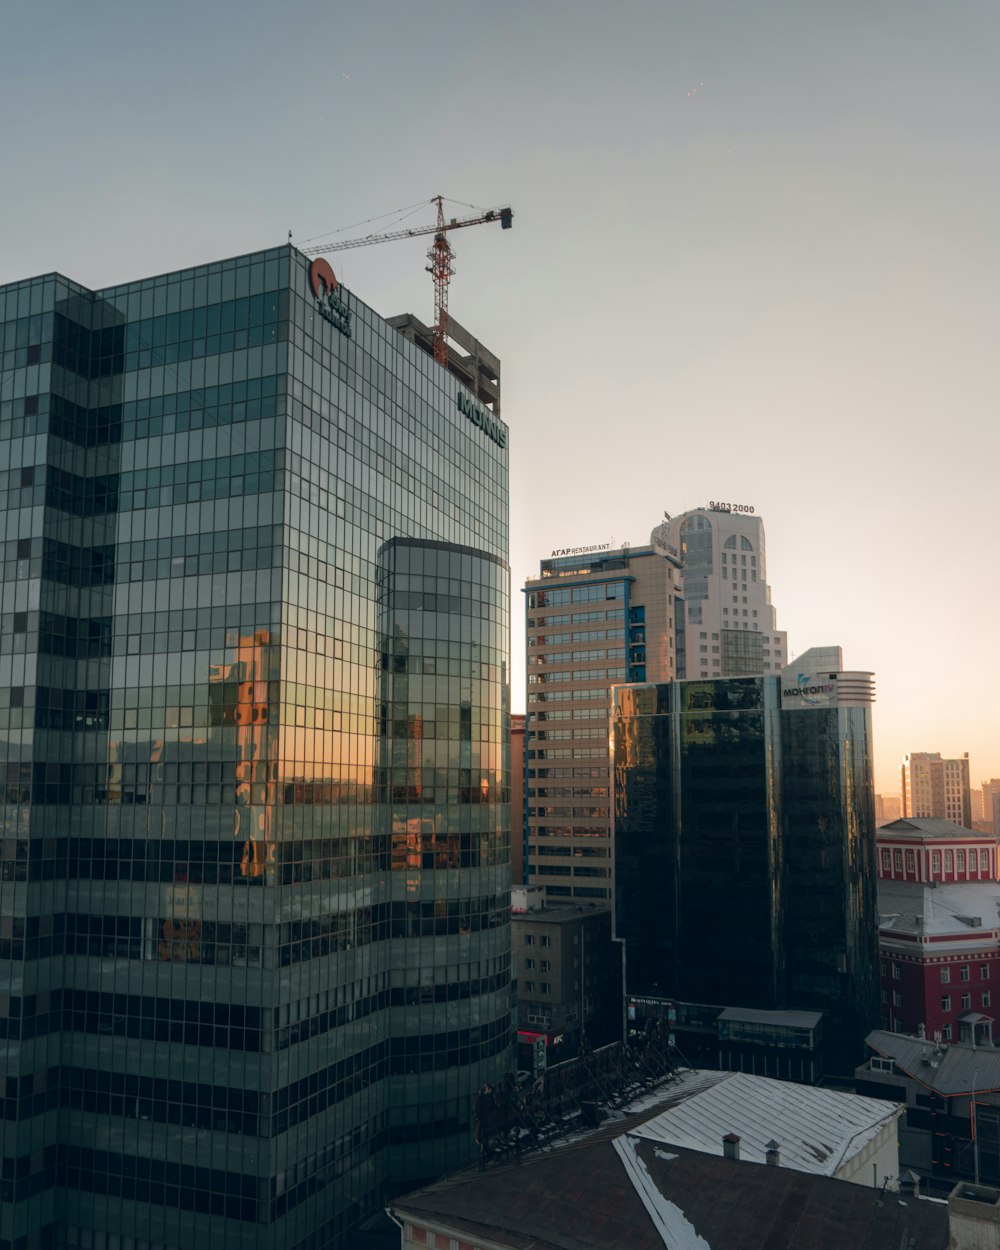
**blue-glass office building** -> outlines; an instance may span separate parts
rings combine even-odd
[[[851,1073],[878,1012],[877,922],[871,720],[872,676],[820,668],[828,653],[807,653],[779,675],[616,687],[614,696],[615,930],[625,947],[626,996],[670,1005],[670,1021],[691,1018],[693,1046],[700,1028],[713,1061],[721,1034],[708,1038],[722,1007],[823,1013],[824,1061],[835,1070]]]
[[[6,1079],[0,1104],[0,1250],[125,1250],[334,1247],[391,1192],[465,1162],[474,1151],[473,1097],[512,1066],[509,911],[509,621],[507,431],[496,413],[336,282],[331,270],[287,247],[93,292],[55,273],[0,288],[0,769],[0,1034]]]

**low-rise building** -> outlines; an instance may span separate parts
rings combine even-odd
[[[727,1139],[737,1138],[739,1158],[763,1164],[777,1150],[782,1167],[892,1190],[898,1187],[899,1166],[897,1124],[904,1110],[885,1100],[740,1073],[719,1073],[716,1082],[705,1085],[709,1073],[693,1072],[696,1090],[642,1124],[635,1135],[667,1145],[721,1156],[727,1152]],[[678,1092],[683,1095],[687,1076],[678,1081]]]
[[[997,838],[942,818],[907,817],[879,827],[876,836],[879,880],[954,883],[996,881],[998,877]]]
[[[949,1241],[949,1207],[912,1196],[883,1195],[877,1190],[784,1166],[780,1150],[770,1152],[769,1166],[739,1158],[740,1141],[728,1141],[729,1157],[664,1144],[645,1136],[640,1125],[634,1132],[603,1128],[589,1139],[524,1160],[520,1167],[506,1166],[461,1176],[394,1201],[388,1210],[401,1228],[401,1250],[604,1250],[740,1250],[765,1246],[770,1250],[884,1250],[901,1246],[911,1250],[967,1250],[996,1243],[975,1240],[994,1227],[986,1190],[964,1196],[960,1215],[967,1238]]]
[[[513,973],[516,980],[519,1065],[526,1068],[559,1062],[579,1054],[581,1047],[593,1049],[621,1037],[621,1006],[620,947],[611,940],[611,907],[596,905],[545,905],[544,891],[538,886],[512,891],[512,939]]]
[[[922,1029],[927,1038],[948,1043],[959,1041],[991,1042],[993,1038],[994,996],[1000,992],[1000,885],[993,883],[939,886],[935,883],[897,882],[882,879],[879,883],[880,1006],[883,1027],[894,1032],[918,1034]]]
[[[877,1030],[866,1038],[872,1057],[855,1072],[855,1088],[859,1094],[905,1102],[905,1115],[899,1125],[900,1165],[904,1172],[911,1170],[925,1178],[943,1194],[961,1180],[996,1185],[1000,1180],[1000,1050],[961,1042],[951,1046],[938,1045],[926,1038]]]

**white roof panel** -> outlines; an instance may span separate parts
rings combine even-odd
[[[740,1159],[765,1163],[767,1144],[772,1138],[779,1143],[781,1167],[830,1176],[902,1113],[898,1105],[882,1100],[741,1073],[733,1073],[634,1129],[635,1136],[722,1156],[724,1136],[733,1132],[741,1139]]]

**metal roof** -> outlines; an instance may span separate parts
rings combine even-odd
[[[717,1018],[721,1021],[741,1022],[761,1024],[784,1025],[790,1027],[808,1028],[813,1029],[817,1027],[822,1019],[822,1012],[791,1010],[766,1010],[746,1008],[725,1008]]]
[[[881,930],[902,934],[980,936],[987,939],[991,930],[1000,927],[1000,883],[993,882],[934,885],[927,883],[894,881],[883,879],[878,882],[878,907]]]
[[[440,1232],[464,1241],[519,1250],[696,1250],[896,1250],[945,1250],[949,1243],[948,1210],[944,1204],[896,1194],[881,1195],[865,1186],[822,1176],[721,1158],[627,1136],[576,1143],[511,1164],[463,1174],[390,1203],[392,1216]]]
[[[765,1163],[767,1143],[773,1138],[780,1144],[781,1167],[833,1177],[843,1165],[901,1115],[900,1106],[882,1100],[736,1072],[693,1095],[634,1129],[631,1135],[722,1156],[724,1135],[735,1132],[741,1139],[740,1156],[747,1161]]]
[[[889,834],[893,837],[899,837],[919,839],[924,838],[943,838],[978,839],[988,841],[996,841],[991,835],[979,832],[942,818],[909,817],[901,818],[881,826],[877,830],[878,834]]]
[[[867,1045],[882,1057],[892,1059],[900,1070],[925,1086],[945,1096],[970,1095],[974,1085],[977,1093],[1000,1090],[1000,1049],[963,1043],[953,1043],[940,1046],[928,1040],[876,1029],[866,1037]]]

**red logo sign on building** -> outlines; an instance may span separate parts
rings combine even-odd
[[[315,299],[318,312],[345,336],[351,337],[351,312],[339,294],[339,284],[331,266],[325,258],[317,257],[311,263],[309,271],[309,281]]]
[[[311,262],[309,274],[311,287],[314,295],[317,299],[323,299],[330,293],[336,293],[340,287],[330,263],[324,258],[318,257]]]

